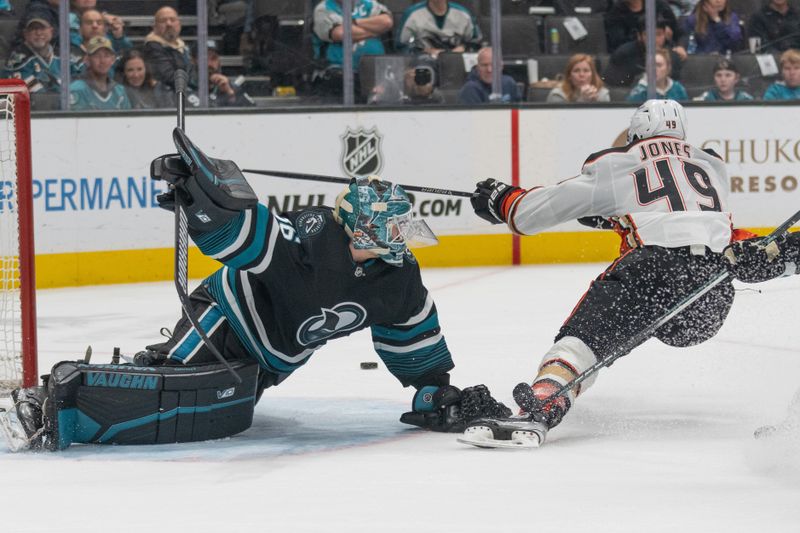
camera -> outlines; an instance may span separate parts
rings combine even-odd
[[[432,70],[428,67],[416,67],[414,70],[414,83],[418,86],[422,86],[430,84],[432,81]]]

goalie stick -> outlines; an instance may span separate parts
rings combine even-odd
[[[283,178],[334,183],[349,184],[351,180],[350,178],[345,178],[314,174],[267,170],[243,169],[242,172],[269,176]],[[407,191],[462,197],[471,197],[473,193],[447,189],[400,184],[400,186]]]
[[[238,383],[242,383],[242,379],[230,364],[211,342],[206,333],[194,315],[188,292],[188,222],[181,195],[175,193],[175,264],[174,283],[183,309],[190,322],[204,343],[212,353],[228,370]],[[178,69],[174,78],[177,101],[177,123],[181,131],[185,131],[185,94],[188,76],[184,70]]]
[[[500,420],[484,419],[477,420],[469,425],[462,436],[458,438],[458,442],[484,448],[510,447],[517,448],[535,448],[543,444],[547,433],[547,427],[528,415],[507,419],[507,424]],[[609,365],[649,338],[655,330],[662,326],[705,294],[731,276],[729,269],[724,269],[686,296],[671,309],[631,338],[608,357],[592,365],[558,390],[551,398],[564,395],[603,368]],[[513,397],[523,411],[529,413],[533,411],[537,401],[533,394],[530,384],[523,382],[514,387]],[[800,220],[800,211],[797,211],[767,236],[762,242],[766,245],[774,241],[783,235]],[[497,434],[504,438],[497,439]]]

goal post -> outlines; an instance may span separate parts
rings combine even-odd
[[[37,380],[37,346],[35,290],[33,204],[30,117],[30,97],[25,83],[19,79],[0,80],[0,307],[0,395],[6,394],[15,387],[36,385]]]

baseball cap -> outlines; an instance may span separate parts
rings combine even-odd
[[[112,52],[114,52],[113,46],[111,42],[107,37],[99,36],[95,36],[90,39],[86,45],[87,54],[91,55],[104,47]]]
[[[219,48],[217,43],[215,39],[210,39],[208,40],[207,41],[207,48],[209,51],[213,51],[219,53]]]
[[[715,65],[713,69],[714,73],[721,70],[729,70],[735,73],[739,73],[737,66],[731,59],[721,58]]]
[[[40,10],[35,10],[26,17],[23,28],[27,29],[32,23],[38,23],[44,25],[48,27],[53,27],[56,25],[55,21],[51,15],[47,12],[43,10],[39,9]]]
[[[207,39],[207,50],[210,52],[214,52],[220,55],[220,50],[219,45],[217,41],[213,39]],[[195,56],[197,55],[199,42],[192,44],[192,51]]]

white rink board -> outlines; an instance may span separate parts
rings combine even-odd
[[[280,170],[342,176],[343,135],[350,129],[376,130],[380,135],[381,175],[396,182],[470,191],[477,176],[508,176],[511,170],[509,111],[472,111],[454,112],[393,112],[302,114],[235,114],[188,116],[185,124],[190,138],[211,157],[235,160],[241,168]],[[172,218],[156,206],[155,197],[165,186],[148,180],[150,160],[161,154],[176,152],[170,140],[175,118],[167,116],[37,119],[33,121],[36,236],[37,254],[155,248],[172,246]],[[332,205],[343,185],[272,178],[249,175],[249,180],[264,203],[271,194],[281,206],[287,197],[291,208],[310,203]],[[471,213],[468,199],[420,194],[417,206],[438,234],[470,234],[486,226]]]
[[[800,207],[800,131],[797,126],[798,111],[795,106],[688,107],[688,141],[697,146],[713,149],[726,160],[732,183],[730,198],[735,227],[776,227]],[[529,187],[556,182],[579,173],[581,165],[590,154],[610,147],[619,134],[626,131],[633,108],[597,109],[561,109],[520,111],[520,171],[522,186]],[[576,224],[569,229],[579,230]]]
[[[187,116],[187,133],[210,156],[235,160],[242,168],[272,169],[342,176],[343,137],[348,129],[376,130],[380,136],[381,174],[395,182],[470,191],[476,180],[490,177],[511,180],[511,109],[481,110],[234,114]],[[170,247],[172,243],[172,218],[156,207],[154,197],[164,186],[148,180],[150,159],[173,150],[170,133],[176,119],[167,116],[35,118],[32,125],[36,234],[36,252],[43,254]],[[738,190],[731,195],[736,225],[746,227],[773,227],[798,208],[800,143],[795,120],[786,120],[796,108],[783,106],[738,106],[735,113],[724,107],[689,107],[689,141],[715,150],[728,159],[731,177],[738,178]],[[552,183],[577,173],[586,155],[608,147],[627,126],[632,108],[520,109],[520,171],[522,186]],[[491,227],[472,215],[468,200],[421,194],[417,199],[420,212],[439,235],[463,235],[507,231],[502,227]],[[262,200],[293,208],[310,204],[332,204],[340,185],[252,176],[250,180]],[[561,229],[580,230],[575,223]]]

